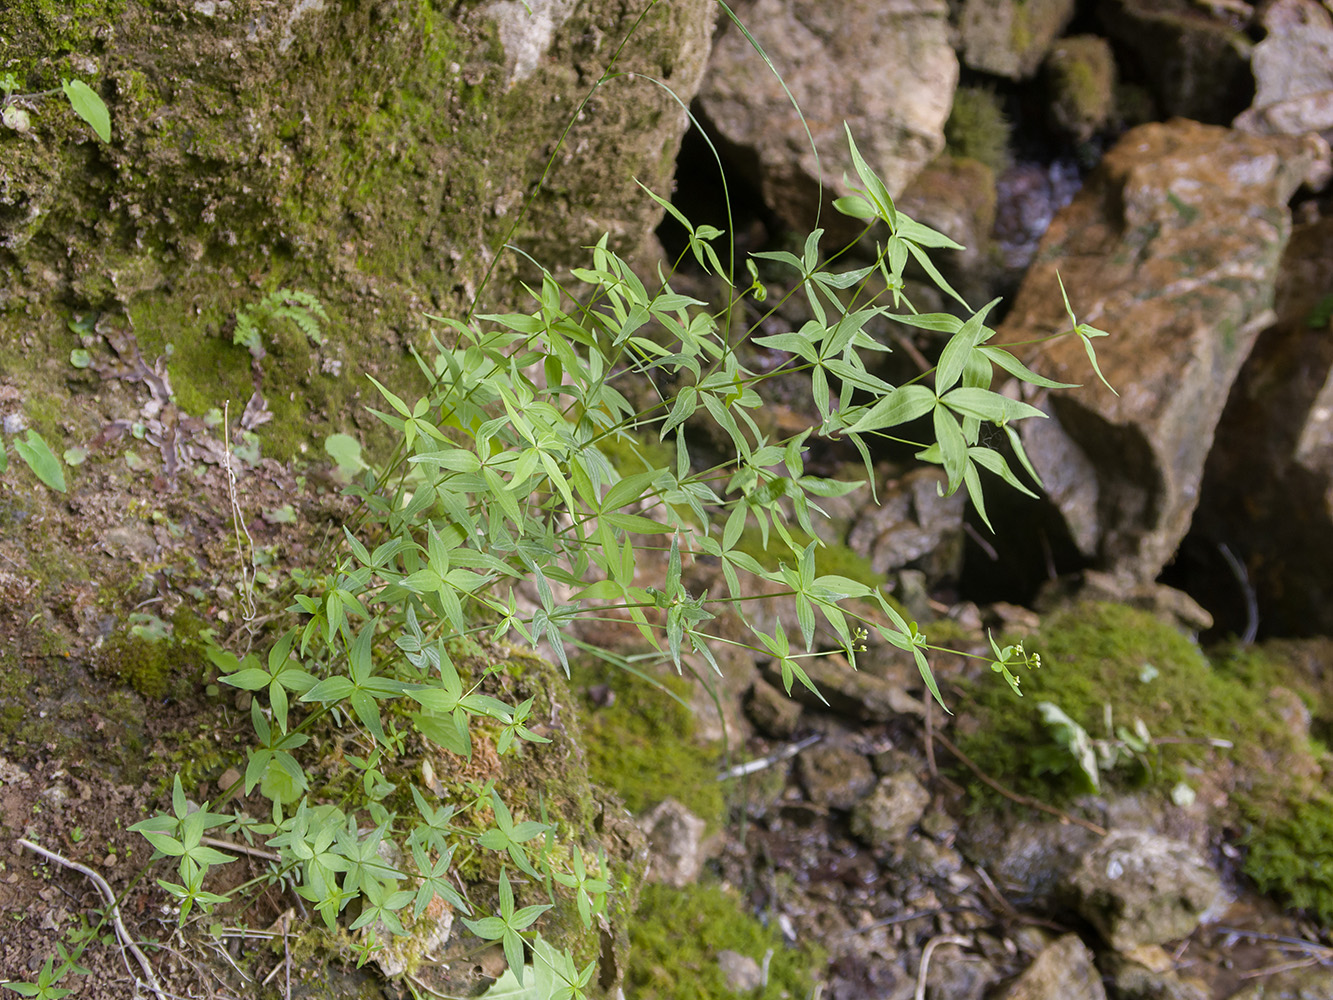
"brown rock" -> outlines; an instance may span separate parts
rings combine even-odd
[[[1316,143],[1289,137],[1260,138],[1177,119],[1127,132],[1075,200],[1058,214],[998,336],[1000,341],[1028,341],[1069,328],[1057,279],[1059,271],[1079,319],[1111,334],[1094,342],[1102,371],[1119,396],[1095,382],[1081,341],[1070,336],[1031,350],[1027,362],[1060,381],[1086,384],[1080,391],[1032,395],[1056,420],[1024,422],[1025,444],[1076,544],[1114,573],[1141,581],[1154,579],[1186,533],[1197,502],[1204,462],[1230,387],[1259,332],[1269,322],[1277,264],[1291,227],[1287,200],[1324,154]]]

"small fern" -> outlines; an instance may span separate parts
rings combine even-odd
[[[237,310],[233,344],[247,347],[256,356],[263,356],[263,332],[273,323],[286,319],[295,324],[315,346],[324,345],[321,321],[328,322],[328,315],[317,298],[309,292],[282,288],[269,293],[257,303]]]

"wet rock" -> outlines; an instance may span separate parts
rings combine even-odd
[[[748,694],[745,706],[747,714],[758,730],[765,735],[775,739],[787,739],[793,734],[803,709],[801,704],[760,678],[755,680]]]
[[[723,950],[717,953],[717,961],[728,989],[734,993],[750,993],[758,990],[763,984],[763,975],[760,965],[754,958],[729,950]]]
[[[1141,582],[1155,578],[1185,535],[1198,500],[1203,467],[1230,386],[1261,329],[1269,322],[1278,261],[1291,227],[1287,201],[1309,172],[1328,155],[1315,139],[1253,136],[1179,120],[1128,131],[1072,203],[1057,215],[1003,325],[1001,339],[1021,342],[1069,328],[1055,274],[1059,271],[1081,321],[1112,332],[1095,342],[1101,368],[1119,396],[1095,382],[1081,341],[1067,337],[1033,350],[1026,359],[1049,376],[1086,386],[1077,392],[1031,394],[1056,419],[1024,422],[1025,444],[1076,545],[1110,572]]]
[[[1206,463],[1194,534],[1210,552],[1224,543],[1244,567],[1257,604],[1258,624],[1269,633],[1303,635],[1333,632],[1333,581],[1326,570],[1333,547],[1333,327],[1325,308],[1333,281],[1333,218],[1296,229],[1282,263],[1276,305],[1280,320],[1259,337],[1220,418],[1214,447]],[[1224,569],[1220,584],[1207,585],[1214,598],[1236,608],[1234,630],[1240,633],[1244,619],[1236,580]]]
[[[1106,993],[1089,949],[1076,934],[1066,934],[1044,949],[1018,979],[997,995],[996,1000],[1106,1000]]]
[[[1124,952],[1145,944],[1158,944],[1188,936],[1197,928],[1206,912],[1220,901],[1222,894],[1219,877],[1195,850],[1183,842],[1144,831],[1116,831],[1086,853],[1071,875],[1068,888],[1077,911],[1088,920],[1114,949]]]
[[[1071,20],[1076,5],[1073,0],[965,0],[959,19],[959,31],[963,60],[970,68],[1016,80],[1033,76],[1052,45]]]
[[[875,787],[874,773],[866,757],[849,747],[832,743],[825,743],[805,751],[798,759],[798,771],[801,784],[812,803],[837,809],[851,809]]]
[[[930,794],[912,774],[900,773],[880,780],[870,795],[856,804],[852,811],[851,828],[853,834],[872,848],[887,847],[904,839],[920,819],[931,798]]]
[[[899,478],[886,480],[877,491],[881,503],[867,506],[851,528],[846,542],[852,550],[868,559],[874,572],[886,574],[920,560],[928,576],[935,580],[956,574],[960,568],[963,548],[963,519],[966,502],[960,491],[949,497],[940,496],[947,478],[941,470],[932,467],[915,469]]]
[[[782,86],[742,33],[729,24],[717,39],[700,97],[704,113],[720,135],[754,162],[764,201],[794,228],[807,229],[814,224],[821,170],[826,200],[848,192],[842,173],[855,177],[842,125],[846,120],[866,161],[878,171],[895,198],[922,167],[943,150],[943,126],[948,116],[958,73],[957,59],[949,43],[946,0],[905,0],[892,4],[863,0],[831,4],[818,0],[756,0],[738,6],[737,13],[768,53],[806,117],[820,156],[817,163],[804,127]],[[822,220],[826,226],[840,219],[825,207]]]
[[[647,877],[649,881],[680,888],[693,884],[697,880],[705,859],[704,842],[706,823],[673,798],[667,798],[639,818],[637,822],[648,842],[650,862]]]
[[[1248,103],[1253,88],[1248,64],[1251,44],[1245,32],[1246,22],[1226,9],[1224,3],[1213,6],[1188,0],[1111,0],[1098,4],[1098,12],[1112,40],[1129,52],[1146,69],[1156,102],[1164,116],[1180,116],[1207,123],[1220,124],[1228,122]]]
[[[1045,68],[1050,94],[1052,118],[1058,127],[1077,139],[1086,140],[1109,124],[1115,109],[1116,66],[1110,44],[1099,36],[1081,35],[1061,39],[1047,56]]]
[[[1278,0],[1265,9],[1261,20],[1268,33],[1252,52],[1251,65],[1256,84],[1256,93],[1252,105],[1235,120],[1234,127],[1251,132],[1297,134],[1314,131],[1327,132],[1325,137],[1333,139],[1333,15],[1316,0]]]

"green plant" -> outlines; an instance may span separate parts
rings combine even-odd
[[[0,124],[21,134],[31,130],[31,119],[29,109],[42,99],[62,93],[76,114],[89,125],[103,142],[110,142],[111,134],[110,114],[101,97],[85,83],[77,79],[62,80],[60,87],[32,93],[19,94],[20,83],[11,71],[0,76],[0,89],[3,93],[0,103]]]
[[[726,289],[716,305],[675,292],[666,273],[648,285],[601,239],[574,275],[578,295],[544,271],[530,311],[444,319],[427,355],[413,352],[429,389],[410,403],[373,378],[385,409],[370,411],[392,431],[397,448],[374,472],[360,470],[347,441],[329,442],[362,506],[327,561],[302,574],[283,625],[252,653],[208,649],[220,683],[249,693],[252,739],[242,777],[212,802],[192,803],[176,775],[170,808],[133,826],[176,871],[158,884],[177,900],[179,923],[232,897],[205,888],[213,868],[235,860],[205,835],[218,828],[276,853],[261,884],[292,887],[326,924],[354,935],[364,960],[388,937],[409,934],[437,897],[466,915],[463,924],[479,937],[502,942],[518,991],[550,974],[558,996],[585,997],[593,965],[578,966],[573,948],[543,950],[545,918],[563,905],[587,932],[614,892],[613,864],[587,846],[594,836],[576,815],[547,815],[545,799],[504,786],[504,759],[540,753],[546,738],[529,725],[534,701],[505,698],[507,641],[547,646],[568,672],[567,628],[578,618],[621,617],[674,669],[721,670],[713,648],[726,644],[776,661],[788,692],[798,683],[816,692],[802,661],[837,651],[854,663],[868,629],[912,656],[933,698],[941,697],[925,656],[926,638],[875,585],[824,570],[813,522],[823,498],[842,496],[863,484],[808,474],[802,454],[811,435],[850,442],[872,474],[872,447],[882,440],[909,441],[920,460],[943,466],[949,492],[964,489],[988,525],[980,471],[1029,493],[993,442],[1002,442],[1035,480],[1014,425],[1041,412],[991,389],[996,370],[1031,384],[1066,388],[1033,372],[999,344],[985,321],[995,301],[973,312],[933,265],[928,251],[957,245],[900,212],[847,133],[859,189],[834,203],[840,212],[883,230],[873,261],[845,268],[819,252],[824,230],[810,232],[799,255],[783,251],[754,255],[792,273],[790,295],[805,295],[813,318],[799,330],[756,336],[778,307],[769,306],[744,335],[787,359],[774,373],[747,369],[728,334],[744,298],[764,299],[763,286],[736,287],[715,244],[725,232],[689,223],[675,207],[648,192],[686,227],[689,254]],[[886,319],[948,335],[931,377],[895,386],[871,373],[866,360],[887,349],[868,330]],[[237,313],[234,340],[259,356],[272,323],[288,319],[317,344],[324,313],[312,296],[284,289]],[[807,376],[819,424],[782,440],[770,440],[754,419],[763,383],[779,374]],[[482,771],[431,803],[403,777],[401,761],[431,752]],[[905,294],[904,269],[913,259],[968,315],[917,312]],[[689,442],[699,422],[710,422],[733,453],[719,464],[694,463]],[[727,593],[693,592],[688,569],[704,557],[719,564]],[[312,746],[336,743],[352,787],[336,786]],[[238,789],[269,800],[266,818],[224,809]],[[449,885],[458,851],[487,907]],[[785,601],[795,621],[746,613],[755,601]],[[750,633],[737,639],[710,625],[722,610],[734,612]],[[619,386],[633,381],[656,395],[656,402],[637,410]],[[622,474],[606,455],[629,448],[643,468]],[[767,566],[739,546],[748,529],[759,534]],[[1029,660],[1014,648],[996,653],[1000,671]],[[1101,332],[1076,322],[1067,330],[1087,343]],[[644,585],[638,570],[659,564],[660,585]]]
[[[396,914],[442,877],[430,855],[464,843],[499,862],[499,909],[465,923],[479,936],[503,941],[512,969],[523,969],[523,940],[551,904],[519,905],[505,870],[512,864],[554,897],[572,889],[583,913],[594,905],[580,895],[609,882],[555,856],[575,857],[581,831],[564,831],[562,845],[551,822],[516,819],[495,786],[458,807],[478,825],[449,827],[423,810],[390,810],[386,765],[423,740],[470,761],[480,740],[503,756],[544,740],[524,724],[532,703],[510,704],[485,691],[489,670],[464,669],[461,659],[476,640],[546,642],[567,670],[566,627],[579,616],[622,615],[679,671],[689,655],[717,671],[713,647],[726,642],[777,660],[786,686],[813,686],[800,662],[832,648],[854,660],[862,631],[869,628],[915,657],[926,684],[939,697],[924,654],[925,638],[877,589],[847,577],[821,573],[812,520],[820,497],[842,495],[860,484],[807,475],[802,448],[812,433],[851,441],[871,468],[870,442],[928,416],[936,440],[918,443],[921,460],[943,464],[950,490],[965,489],[985,519],[980,469],[1024,491],[1002,454],[980,443],[982,423],[997,426],[1026,467],[1013,423],[1039,413],[990,389],[993,369],[1054,387],[990,341],[989,304],[968,319],[913,312],[903,293],[902,269],[914,257],[948,290],[924,251],[952,243],[900,213],[851,142],[862,190],[837,202],[840,211],[890,228],[874,263],[840,272],[819,257],[819,231],[809,237],[801,257],[782,252],[760,255],[790,268],[817,318],[800,330],[754,338],[763,346],[790,354],[785,369],[807,374],[821,426],[771,442],[750,418],[766,376],[746,369],[723,334],[738,293],[715,309],[675,292],[664,275],[653,292],[601,241],[574,277],[593,291],[579,300],[547,274],[534,294],[535,311],[441,320],[451,336],[434,342],[434,359],[416,358],[432,388],[412,404],[374,381],[388,407],[373,411],[398,436],[399,447],[377,480],[363,474],[351,489],[364,505],[334,566],[296,595],[291,610],[300,617],[270,648],[266,658],[210,650],[222,683],[252,692],[251,718],[257,738],[241,782],[272,800],[273,823],[249,826],[282,858],[279,869],[332,928],[352,900],[360,900],[363,949],[369,955],[379,934],[405,930]],[[868,321],[883,316],[950,334],[933,381],[893,387],[868,372],[863,355],[885,349],[864,330]],[[364,818],[316,798],[300,753],[318,727],[332,725],[356,734],[367,752],[347,760],[365,774]],[[227,818],[208,807],[156,817],[136,827],[177,860],[180,881],[165,883],[184,905],[213,903],[201,882],[220,857],[200,850],[195,833]],[[620,476],[599,444],[653,432],[674,442],[674,462]],[[762,627],[746,615],[748,579],[775,586],[794,608],[796,622]],[[699,419],[712,421],[735,447],[732,461],[701,469],[690,463],[689,428]],[[616,381],[684,381],[676,395],[636,412]],[[706,555],[721,565],[729,596],[691,593],[684,567]],[[374,847],[403,827],[415,868],[377,861]],[[784,554],[769,568],[737,547],[748,525]],[[753,639],[727,638],[708,627],[720,607],[737,610]],[[690,228],[690,249],[701,264],[719,266],[709,241],[720,233]],[[644,557],[665,561],[662,586],[641,586],[635,570]],[[520,607],[519,584],[535,587],[536,606]],[[876,615],[848,608],[850,600],[869,601]],[[1098,332],[1072,324],[1084,340]],[[1012,648],[996,662],[1015,662]]]
[[[328,316],[319,300],[310,293],[282,287],[268,294],[255,304],[242,307],[236,311],[233,343],[247,348],[257,359],[264,356],[264,334],[273,330],[275,326],[285,320],[291,322],[316,346],[322,346],[324,342],[321,321],[328,322]]]

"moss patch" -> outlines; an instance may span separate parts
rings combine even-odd
[[[1010,160],[1009,144],[1013,127],[1004,114],[1002,99],[991,89],[979,87],[960,87],[956,92],[952,109],[945,126],[946,150],[952,157],[976,159],[998,174],[1008,167]]]
[[[1224,739],[1235,744],[1231,750],[1216,750],[1200,742],[1159,746],[1150,751],[1151,770],[1130,767],[1112,773],[1120,783],[1155,782],[1167,787],[1182,777],[1181,765],[1202,760],[1210,753],[1222,753],[1239,762],[1259,763],[1264,754],[1280,756],[1308,752],[1265,704],[1264,696],[1230,674],[1213,668],[1197,644],[1147,612],[1113,604],[1084,604],[1049,617],[1027,648],[1042,653],[1043,668],[1024,674],[1022,700],[990,675],[966,685],[966,698],[960,707],[968,717],[959,734],[959,747],[993,775],[1016,789],[1045,798],[1060,798],[1086,791],[1088,784],[1069,753],[1055,743],[1037,708],[1039,702],[1051,701],[1096,738],[1106,736],[1105,713],[1109,704],[1115,724],[1131,727],[1140,718],[1153,737],[1193,740]]]
[[[688,702],[689,683],[674,677],[655,678],[655,684],[604,664],[576,669],[574,683],[585,695],[583,726],[589,774],[593,781],[616,792],[632,812],[639,813],[671,796],[717,829],[725,813],[723,793],[711,755],[694,741],[694,714],[666,691]]]
[[[716,956],[723,951],[732,951],[756,961],[762,968],[769,953],[767,985],[745,995],[763,1000],[794,1000],[808,996],[816,974],[824,965],[824,956],[818,948],[808,944],[799,949],[789,948],[775,927],[766,927],[746,911],[739,897],[717,885],[698,885],[679,890],[655,884],[644,889],[631,931],[631,950],[626,981],[629,995],[644,1000],[719,1000],[740,995],[730,990]]]

